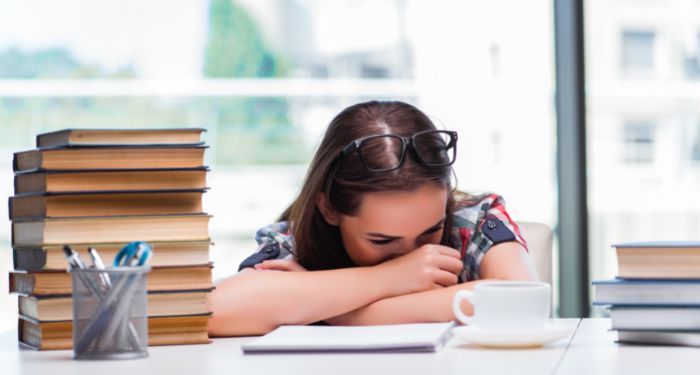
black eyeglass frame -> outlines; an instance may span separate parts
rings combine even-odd
[[[457,144],[458,136],[456,131],[442,130],[427,130],[416,133],[409,137],[404,137],[392,134],[381,134],[368,136],[355,140],[342,149],[340,156],[341,158],[356,150],[358,151],[360,161],[367,172],[386,172],[395,170],[401,167],[404,162],[407,148],[411,148],[417,160],[425,166],[434,167],[442,167],[452,165],[456,159]],[[368,140],[381,137],[398,138],[402,143],[402,147],[398,164],[394,167],[382,169],[376,169],[368,167],[362,154],[362,143]],[[449,143],[445,147],[446,151],[452,150],[452,158],[448,158],[449,161],[445,163],[429,163],[420,155],[420,151],[415,145],[415,138],[428,133],[440,133],[449,135],[450,139]]]

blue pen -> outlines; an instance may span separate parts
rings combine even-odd
[[[152,253],[151,245],[145,242],[137,241],[128,244],[119,251],[114,259],[113,266],[116,267],[144,265],[149,259]]]

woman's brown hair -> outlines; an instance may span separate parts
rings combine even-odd
[[[446,208],[446,217],[441,244],[449,246],[452,215],[455,206],[454,193],[451,183],[452,171],[451,166],[437,167],[427,167],[414,158],[413,154],[407,151],[404,161],[400,168],[386,172],[366,172],[356,151],[341,157],[341,151],[353,141],[366,136],[381,134],[391,134],[406,137],[421,131],[437,129],[431,120],[413,105],[397,101],[372,101],[353,105],[340,112],[330,123],[307,172],[302,188],[298,196],[279,219],[289,221],[294,238],[296,261],[308,270],[336,269],[355,266],[344,248],[338,227],[327,223],[317,206],[317,198],[323,193],[329,207],[341,214],[351,216],[357,213],[363,193],[385,191],[414,191],[426,183],[438,184],[447,188],[450,192]],[[396,157],[396,152],[390,147],[373,147],[362,151],[363,159],[389,162]]]

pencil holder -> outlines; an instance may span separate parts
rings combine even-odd
[[[127,359],[147,357],[148,330],[147,309],[147,274],[150,269],[147,265],[137,267],[123,267],[103,269],[71,269],[72,281],[73,317],[73,341],[74,359]]]

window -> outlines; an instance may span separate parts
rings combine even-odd
[[[700,164],[700,124],[696,125],[694,134],[691,137],[691,160],[695,163]]]
[[[622,64],[623,74],[648,74],[652,72],[654,67],[654,47],[655,33],[652,31],[623,31],[622,36]]]
[[[625,163],[642,164],[648,164],[654,162],[655,144],[655,124],[650,121],[631,121],[625,123],[623,129],[623,148],[622,146],[623,155],[622,159]]]
[[[697,33],[694,38],[689,38],[692,42],[684,47],[684,52],[683,67],[686,78],[691,79],[700,79],[700,33]]]
[[[432,117],[437,126],[460,132],[458,159],[454,167],[461,189],[472,192],[493,191],[502,194],[516,220],[542,222],[556,228],[556,191],[554,171],[553,77],[551,1],[502,0],[483,2],[450,1],[444,2],[394,0],[186,0],[174,2],[131,0],[101,0],[96,7],[93,0],[35,0],[28,2],[3,2],[0,6],[0,127],[3,133],[0,161],[5,163],[0,189],[4,198],[12,194],[12,152],[32,148],[35,134],[70,127],[207,127],[210,190],[204,197],[204,210],[213,215],[209,231],[216,245],[211,250],[215,279],[236,272],[238,263],[256,249],[255,230],[275,220],[296,195],[322,131],[335,114],[346,106],[371,99],[400,100],[413,103]],[[12,328],[17,306],[7,293],[0,295],[0,329]],[[9,222],[0,218],[0,245],[9,249]],[[11,269],[11,256],[0,257],[0,269]]]
[[[617,275],[617,259],[609,245],[622,242],[664,240],[697,240],[700,217],[700,201],[697,197],[700,186],[695,160],[700,159],[700,137],[696,128],[700,114],[697,98],[700,81],[684,72],[685,57],[698,56],[700,21],[696,2],[584,0],[585,13],[586,83],[589,232],[589,276],[591,280],[610,279]],[[602,309],[593,311],[601,315],[607,313]]]

